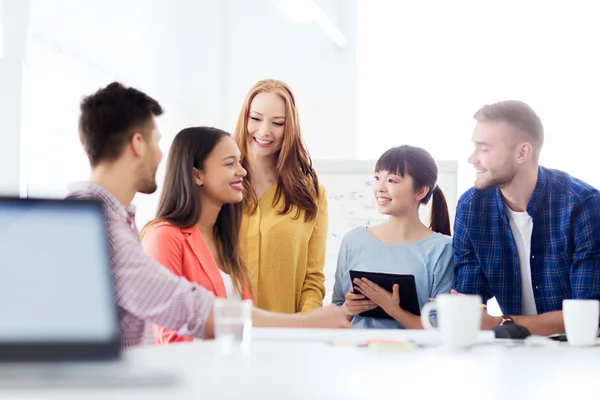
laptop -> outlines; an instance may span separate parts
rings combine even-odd
[[[178,375],[169,372],[132,368],[122,359],[117,312],[110,269],[110,257],[102,204],[95,200],[29,199],[0,197],[0,387],[96,386],[103,387],[149,385],[168,385],[176,383]]]

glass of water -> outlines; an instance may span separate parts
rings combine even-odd
[[[217,298],[214,302],[214,326],[215,340],[217,341],[220,351],[225,354],[234,353],[248,353],[250,346],[252,323],[252,301],[248,300]]]

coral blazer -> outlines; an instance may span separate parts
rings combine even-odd
[[[199,229],[195,227],[182,229],[174,226],[167,222],[162,221],[151,224],[143,229],[141,242],[145,252],[173,273],[201,286],[214,293],[216,297],[227,298],[225,286],[218,267]],[[174,331],[155,325],[153,327],[156,342],[160,344],[191,341],[193,338],[180,336]],[[249,288],[243,288],[241,296],[244,299],[251,299]]]

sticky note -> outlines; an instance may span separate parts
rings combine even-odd
[[[379,351],[384,351],[382,352],[391,351],[407,351],[414,350],[418,349],[418,345],[414,343],[372,343],[368,346],[370,350]]]

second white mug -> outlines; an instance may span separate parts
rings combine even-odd
[[[479,295],[458,295],[444,294],[438,296],[435,302],[427,303],[423,308],[421,314],[421,321],[425,329],[438,329],[441,334],[442,342],[443,346],[449,349],[464,349],[475,343],[481,326],[482,300]],[[430,312],[436,310],[438,328],[433,327],[430,321]]]
[[[599,321],[600,317],[600,301],[591,299],[589,300],[577,300],[569,299],[563,301],[563,314],[564,322],[568,343],[573,346],[592,346],[597,342]]]

